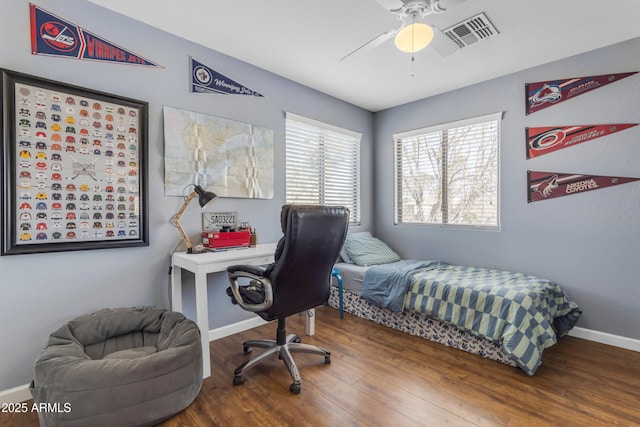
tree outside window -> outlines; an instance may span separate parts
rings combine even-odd
[[[500,113],[394,135],[396,155],[396,224],[435,224],[447,226],[466,226],[495,229],[499,227],[499,134]]]

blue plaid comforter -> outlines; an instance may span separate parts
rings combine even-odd
[[[362,297],[380,306],[398,307],[400,298],[403,309],[427,314],[477,335],[500,343],[508,355],[529,375],[533,375],[540,364],[543,350],[555,344],[558,336],[564,336],[575,324],[582,312],[557,284],[535,276],[492,269],[452,265],[440,262],[426,262],[420,267],[409,261],[410,274],[390,273],[394,269],[393,264],[371,267],[364,276]],[[386,274],[389,279],[386,285],[396,297],[381,303],[379,293]],[[373,298],[371,293],[372,283],[375,290]],[[402,262],[395,266],[402,269]]]

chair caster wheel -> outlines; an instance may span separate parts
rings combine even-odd
[[[233,383],[234,386],[236,386],[244,384],[245,380],[242,376],[238,375],[236,376],[234,376]]]
[[[252,352],[252,348],[247,346],[244,346],[243,349],[243,353],[246,355],[251,353]]]
[[[326,364],[330,364],[331,362],[330,356],[325,356],[325,358],[324,363]]]
[[[300,337],[299,336],[295,336],[297,337],[293,338],[292,342],[297,343],[301,343],[302,341]]]
[[[301,389],[301,388],[300,384],[292,383],[289,388],[290,392],[291,392],[294,394],[299,394]]]

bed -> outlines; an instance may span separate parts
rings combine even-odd
[[[435,260],[403,260],[383,242],[367,233],[355,233],[347,237],[340,260],[335,266],[339,275],[332,278],[333,285],[329,305],[340,308],[340,293],[345,311],[399,330],[520,368],[528,375],[534,375],[541,363],[543,350],[555,344],[558,338],[567,334],[580,318],[581,311],[558,284],[532,275],[478,267],[454,265]]]

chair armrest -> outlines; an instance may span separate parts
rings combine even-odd
[[[270,280],[262,276],[266,268],[246,265],[240,265],[238,266],[231,266],[227,268],[230,284],[231,291],[239,306],[247,311],[258,312],[262,312],[267,310],[272,306],[273,300],[273,290]],[[246,278],[251,280],[251,285],[259,284],[264,291],[264,301],[258,304],[252,303],[245,301],[240,290],[241,286],[238,282],[240,278]]]
[[[235,265],[227,267],[227,273],[246,272],[258,276],[262,277],[267,267],[260,266],[250,265]]]

